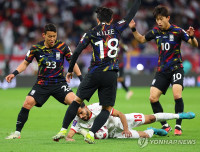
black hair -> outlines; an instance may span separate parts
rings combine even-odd
[[[45,25],[44,30],[45,35],[47,31],[50,31],[57,32],[56,26],[54,24],[50,23],[49,23]]]
[[[80,106],[82,108],[86,107],[85,106],[85,103],[83,101]]]
[[[111,9],[103,7],[98,7],[95,12],[97,13],[97,18],[98,18],[100,22],[104,22],[109,23],[111,20],[113,15],[113,11]]]
[[[157,16],[160,16],[158,15],[166,17],[170,16],[170,14],[168,8],[165,6],[159,5],[156,7],[155,8],[153,12],[153,15],[156,20]]]

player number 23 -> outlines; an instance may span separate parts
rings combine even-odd
[[[107,54],[108,57],[112,58],[116,57],[118,48],[118,39],[114,38],[110,38],[112,39],[108,40],[108,46],[109,50]],[[97,41],[95,44],[95,45],[99,45],[100,49],[100,58],[103,59],[104,59],[104,46],[103,48],[104,45],[103,40],[99,40],[101,41]],[[113,46],[110,44],[113,42],[115,42],[115,45]],[[111,54],[113,50],[114,52],[115,50],[115,54]]]
[[[54,61],[50,62],[49,61],[45,62],[47,63],[47,68],[55,69],[56,67],[56,62]]]

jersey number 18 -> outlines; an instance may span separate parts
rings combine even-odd
[[[107,52],[107,56],[111,58],[112,58],[116,57],[118,48],[118,39],[114,38],[110,38],[112,39],[108,40],[108,45],[109,51]],[[95,45],[99,45],[100,49],[100,58],[103,59],[104,59],[105,55],[104,57],[104,47],[103,40],[99,40],[101,41],[97,41],[95,44]],[[115,45],[113,46],[110,44],[113,42],[115,42]],[[113,50],[114,51],[116,52],[113,54],[111,54]]]

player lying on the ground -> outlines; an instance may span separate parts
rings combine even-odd
[[[108,134],[109,138],[140,138],[138,137],[150,138],[155,134],[163,136],[168,134],[165,130],[161,129],[150,128],[150,129],[143,131],[136,131],[131,128],[134,128],[144,124],[149,124],[154,122],[159,121],[174,119],[191,119],[195,117],[195,115],[193,112],[185,113],[174,114],[170,113],[158,113],[150,115],[145,115],[141,113],[136,113],[124,114],[113,108],[110,115],[108,120],[105,124],[104,126],[108,129]],[[86,106],[82,105],[78,110],[77,116],[75,118],[72,125],[70,130],[66,138],[67,141],[73,141],[72,137],[76,134],[74,133],[80,133],[84,135],[84,131],[80,128],[90,129],[93,124],[94,120],[101,110],[103,108],[98,104],[100,103],[95,103],[88,106]],[[128,128],[128,129],[131,133],[132,134],[128,134],[123,131]]]

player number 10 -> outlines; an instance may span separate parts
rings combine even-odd
[[[170,48],[170,44],[168,43],[161,43],[162,51],[167,50],[167,52]]]
[[[114,38],[113,38],[109,40],[108,43],[108,48],[110,49],[107,54],[108,57],[112,58],[116,57],[118,48],[118,39]],[[99,45],[100,49],[100,58],[103,59],[104,59],[104,46],[103,48],[104,45],[103,40],[99,40],[101,41],[97,41],[95,44],[95,45]],[[113,46],[110,44],[113,42],[115,42],[115,45]],[[114,49],[115,53],[116,54],[111,54]]]

